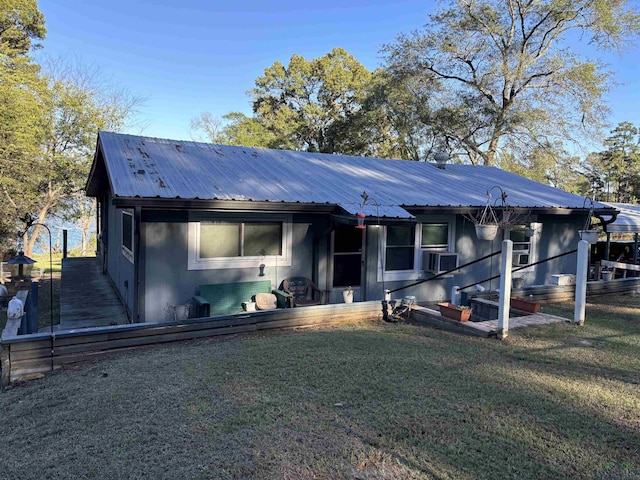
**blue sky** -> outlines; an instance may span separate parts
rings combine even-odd
[[[206,110],[219,117],[231,111],[251,112],[250,100],[246,93],[266,68],[278,60],[286,64],[293,53],[312,59],[322,55],[336,47],[343,47],[371,70],[380,65],[380,46],[392,42],[399,33],[408,33],[421,27],[434,3],[415,0],[327,0],[310,5],[305,2],[284,0],[208,0],[112,0],[108,2],[80,0],[40,0],[40,8],[45,16],[48,32],[43,49],[37,56],[73,56],[85,64],[100,68],[106,77],[146,99],[136,119],[142,124],[130,128],[129,133],[176,139],[191,139],[189,121]],[[607,96],[614,124],[626,120],[640,126],[639,64],[637,47],[622,57],[612,54],[607,59],[620,84]]]

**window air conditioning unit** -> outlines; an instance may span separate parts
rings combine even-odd
[[[452,270],[458,267],[458,254],[449,252],[433,252],[425,251],[423,254],[423,269],[435,273],[440,273]]]
[[[514,253],[512,259],[512,266],[527,266],[530,262],[530,257],[529,253],[524,254],[520,253]]]

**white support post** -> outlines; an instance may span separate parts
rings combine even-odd
[[[451,294],[451,303],[454,304],[458,305],[460,301],[460,296],[459,289],[460,287],[456,285],[452,287]]]
[[[512,263],[513,241],[509,240],[503,240],[502,244],[501,267],[500,287],[499,298],[498,323],[498,330],[497,334],[499,339],[507,338],[508,333],[509,324],[510,302],[512,277],[511,273]]]
[[[584,325],[585,318],[586,296],[586,291],[588,271],[590,244],[585,240],[580,240],[578,244],[576,278],[575,301],[574,322],[579,325]]]

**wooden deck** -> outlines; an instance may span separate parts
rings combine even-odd
[[[63,259],[61,280],[60,303],[60,325],[56,326],[55,330],[66,330],[115,325],[123,325],[128,323],[126,312],[107,276],[103,273],[98,259],[94,257],[81,257]]]
[[[493,337],[497,335],[497,328],[498,320],[493,320],[478,322],[460,322],[442,316],[439,311],[427,307],[419,306],[415,306],[412,312],[412,318],[419,322],[446,330],[475,336],[486,337]],[[525,315],[509,318],[509,330],[531,326],[548,324],[562,322],[569,322],[566,318],[559,317],[546,314],[539,313],[535,314]]]

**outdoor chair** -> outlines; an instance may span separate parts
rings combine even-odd
[[[293,305],[291,306],[301,306],[320,305],[322,302],[323,292],[316,286],[312,280],[304,277],[291,277],[282,281],[281,290],[292,295]]]

